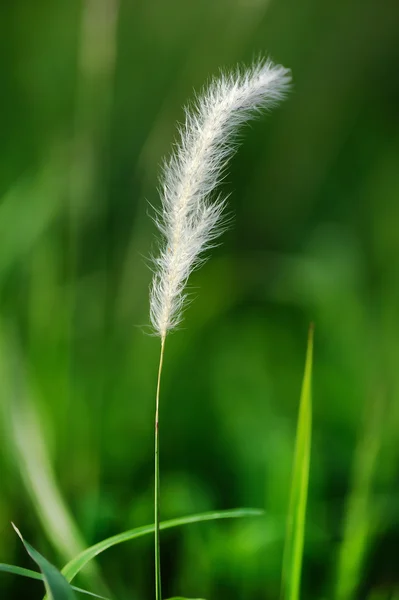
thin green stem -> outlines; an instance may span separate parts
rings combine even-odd
[[[162,600],[161,589],[161,577],[160,554],[160,487],[159,464],[159,408],[160,386],[163,363],[165,340],[165,336],[161,338],[161,347],[158,374],[156,396],[155,425],[155,473],[154,500],[155,534],[155,574],[156,596],[156,600]]]

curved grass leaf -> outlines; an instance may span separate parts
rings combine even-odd
[[[3,572],[25,577],[32,579],[37,580],[44,582],[44,578],[42,574],[36,571],[8,564],[0,563],[0,571]],[[109,600],[105,597],[75,586],[71,586],[73,590],[79,593],[82,593],[101,600]]]
[[[47,594],[51,600],[76,600],[75,594],[72,588],[62,574],[27,542],[24,539],[15,525],[13,526],[17,534],[20,538],[27,552],[39,567],[42,573]]]
[[[311,325],[309,331],[305,367],[301,393],[296,438],[289,508],[287,522],[287,530],[284,550],[282,580],[282,599],[287,600],[299,600],[304,542],[305,525],[311,450],[311,430],[312,416],[311,389],[313,354],[313,325]]]
[[[123,532],[106,539],[92,546],[85,550],[67,564],[62,570],[64,576],[69,582],[95,557],[109,548],[123,542],[128,541],[149,534],[154,533],[154,525],[148,525]],[[258,509],[233,509],[221,511],[197,514],[186,517],[178,518],[165,521],[160,524],[160,529],[167,529],[188,524],[221,519],[257,516],[263,515],[263,511]]]

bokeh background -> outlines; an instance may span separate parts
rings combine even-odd
[[[278,598],[284,533],[299,398],[309,321],[316,322],[312,459],[303,579],[303,599],[390,599],[399,593],[399,45],[399,5],[391,0],[299,0],[68,0],[3,1],[0,5],[1,140],[0,181],[0,561],[33,568],[9,523],[16,522],[28,540],[59,567],[80,549],[116,532],[153,522],[153,412],[159,341],[148,334],[148,289],[151,277],[148,258],[156,248],[156,231],[149,214],[159,204],[158,181],[162,159],[169,154],[185,104],[217,71],[267,55],[293,70],[294,87],[282,106],[247,127],[222,189],[228,195],[233,223],[209,261],[191,278],[192,303],[187,309],[183,327],[168,339],[161,410],[162,517],[167,518],[207,510],[248,506],[265,508],[265,518],[194,525],[162,535],[164,596],[266,600]],[[118,600],[154,597],[153,544],[149,537],[108,550],[79,582],[100,592],[104,581]],[[0,574],[1,598],[41,598],[41,584]]]

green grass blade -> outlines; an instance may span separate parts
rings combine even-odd
[[[67,564],[62,570],[64,576],[69,582],[95,557],[109,548],[118,544],[124,542],[149,534],[154,533],[154,524],[129,530],[106,539],[92,546],[85,550]],[[160,524],[160,529],[162,530],[188,524],[230,518],[235,518],[257,516],[263,515],[263,511],[258,509],[232,509],[222,511],[197,514],[186,517],[178,518],[165,521]]]
[[[17,566],[3,563],[0,563],[0,572],[3,572],[41,581],[45,581],[43,575],[39,572]],[[82,593],[101,600],[109,600],[105,597],[75,586],[71,586],[73,590],[79,593]]]
[[[8,564],[0,563],[0,571],[4,572],[37,580],[43,581],[43,576],[38,572],[28,569]]]
[[[20,538],[27,552],[39,567],[42,573],[47,594],[51,600],[77,600],[74,591],[65,578],[58,570],[29,544],[25,541],[17,528],[13,525],[16,532]]]
[[[355,597],[357,589],[361,581],[367,552],[376,532],[376,528],[381,512],[373,497],[373,484],[379,465],[378,459],[384,434],[384,421],[383,417],[385,405],[384,397],[379,395],[376,397],[372,396],[365,406],[365,417],[357,445],[352,468],[351,486],[346,507],[342,540],[338,557],[337,570],[335,577],[335,600],[350,600]]]
[[[305,368],[302,386],[296,436],[293,471],[292,477],[286,536],[283,561],[282,580],[282,599],[287,600],[299,600],[304,542],[305,524],[309,476],[311,445],[311,428],[312,418],[311,389],[313,354],[313,324],[309,330]]]
[[[2,388],[0,392],[0,406],[1,416],[5,421],[8,434],[6,438],[15,456],[20,473],[34,508],[50,541],[65,560],[81,552],[85,545],[74,519],[66,503],[54,472],[43,424],[38,407],[39,401],[33,385],[28,376],[24,358],[11,328],[0,321],[0,378],[2,382]]]

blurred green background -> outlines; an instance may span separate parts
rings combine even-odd
[[[147,259],[156,248],[156,231],[149,214],[160,203],[157,188],[162,159],[169,154],[185,104],[218,71],[266,54],[293,70],[294,88],[285,103],[246,128],[223,187],[234,221],[207,264],[190,279],[193,302],[187,309],[183,327],[167,340],[161,412],[162,518],[206,510],[249,506],[265,508],[266,518],[194,525],[162,535],[163,596],[265,600],[278,598],[284,534],[299,396],[309,321],[316,322],[312,457],[303,580],[303,599],[390,599],[399,593],[399,99],[399,6],[396,1],[238,0],[34,0],[3,0],[0,5],[0,127],[2,143],[0,166],[0,560],[33,568],[9,523],[14,520],[28,540],[59,567],[84,547],[114,533],[153,521],[153,412],[159,341],[148,335],[148,290],[151,274]],[[154,597],[153,541],[148,537],[109,550],[80,582],[96,591],[104,580],[118,600]],[[6,599],[42,598],[42,585],[0,574],[0,593]]]

